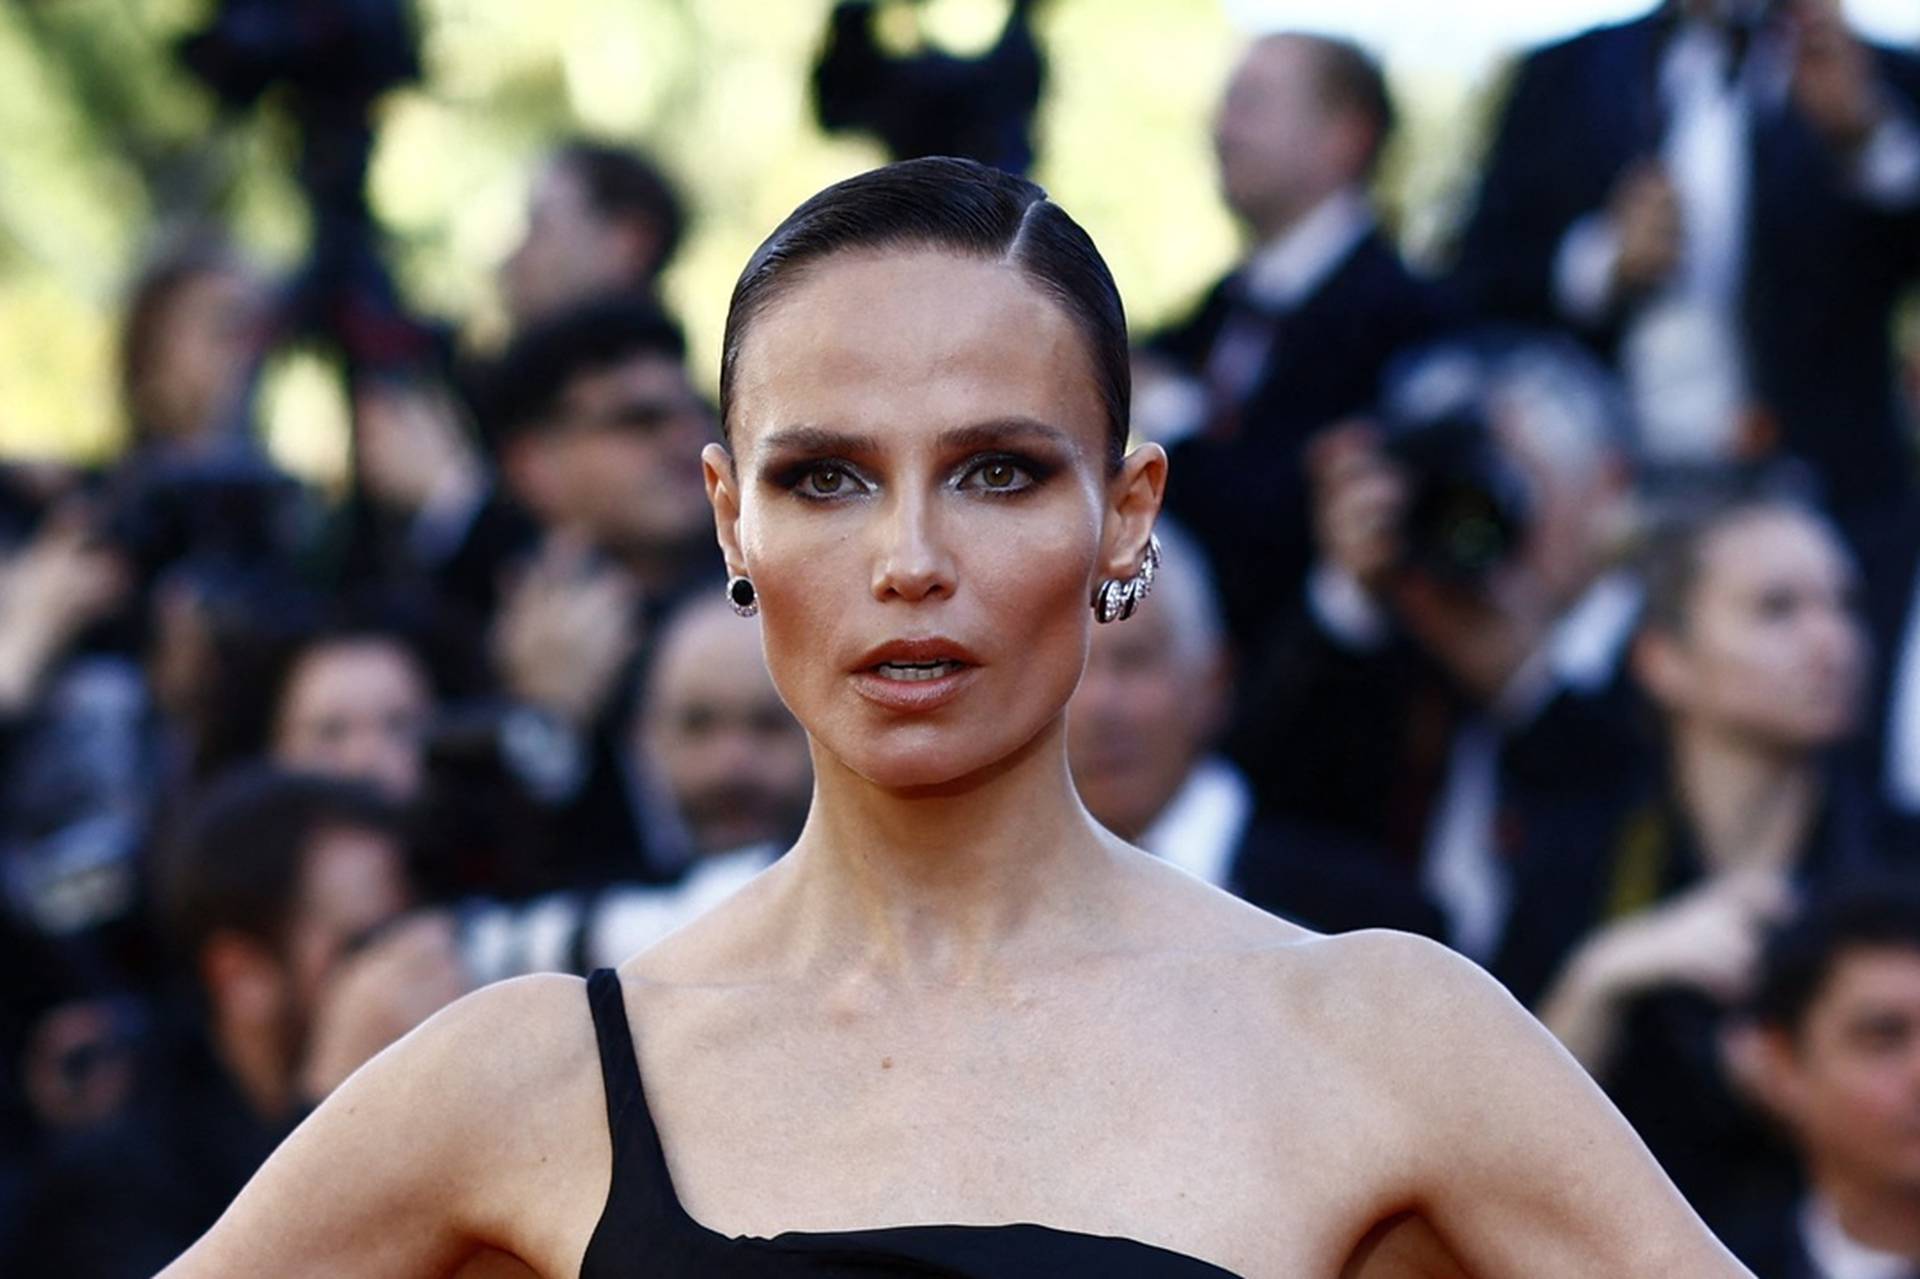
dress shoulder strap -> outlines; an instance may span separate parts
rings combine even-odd
[[[600,1056],[612,1149],[611,1186],[599,1233],[643,1230],[657,1241],[663,1227],[682,1224],[684,1213],[673,1190],[660,1141],[644,1093],[620,980],[615,970],[603,968],[593,971],[587,979],[588,998]]]

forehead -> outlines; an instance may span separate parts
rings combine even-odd
[[[1844,552],[1824,526],[1805,516],[1793,511],[1767,511],[1736,520],[1712,532],[1701,549],[1701,588],[1706,592],[1740,593],[1783,581],[1835,581],[1851,577],[1852,569]]]
[[[803,425],[868,432],[891,444],[989,420],[1026,416],[1068,430],[1088,457],[1102,456],[1108,424],[1086,340],[1063,306],[1010,263],[927,250],[839,254],[812,265],[752,322],[737,360],[732,423],[735,452],[750,455],[755,437],[771,427]]]
[[[1318,70],[1314,63],[1314,53],[1306,41],[1296,37],[1282,35],[1267,37],[1251,45],[1235,67],[1229,83],[1229,93],[1236,96],[1287,97],[1291,100],[1309,97],[1317,86],[1314,80]]]
[[[660,704],[694,699],[744,704],[777,699],[762,653],[759,627],[722,608],[700,607],[695,613],[676,619],[666,630],[651,678],[653,700]]]
[[[1838,957],[1817,1001],[1820,1007],[1840,1012],[1851,1011],[1863,1005],[1887,1005],[1920,1006],[1920,948],[1894,944],[1851,946]]]

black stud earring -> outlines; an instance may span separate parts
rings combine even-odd
[[[757,614],[759,610],[756,591],[750,579],[743,575],[736,575],[729,578],[726,588],[727,599],[734,612],[743,617],[751,617]]]

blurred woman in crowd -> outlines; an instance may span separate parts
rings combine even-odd
[[[1587,852],[1558,847],[1525,869],[1503,969],[1510,982],[1606,1088],[1689,1197],[1708,1214],[1751,1179],[1778,1174],[1784,1163],[1755,1120],[1726,1086],[1718,1036],[1724,1010],[1745,992],[1767,924],[1787,910],[1798,888],[1837,879],[1874,863],[1865,805],[1830,758],[1858,723],[1868,647],[1854,604],[1854,563],[1827,521],[1793,501],[1762,495],[1727,503],[1678,523],[1654,544],[1648,565],[1646,613],[1632,653],[1634,674],[1658,710],[1665,745],[1655,779]]]

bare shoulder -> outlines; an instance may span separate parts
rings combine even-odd
[[[503,1250],[545,1270],[575,1265],[591,1226],[574,1204],[604,1198],[610,1142],[605,1131],[597,1053],[583,984],[577,979],[543,974],[490,985],[444,1009],[352,1075],[281,1145],[212,1230],[167,1275],[180,1277],[242,1273],[330,1276],[446,1272],[481,1249]]]
[[[1548,1273],[1571,1276],[1743,1275],[1688,1208],[1630,1127],[1568,1052],[1483,969],[1437,943],[1399,932],[1369,931],[1312,939],[1275,953],[1277,1003],[1292,1010],[1294,1023],[1337,1054],[1374,1099],[1394,1162],[1378,1171],[1392,1180],[1393,1193],[1437,1228],[1472,1273],[1492,1276]]]

